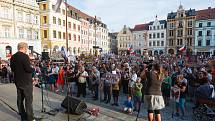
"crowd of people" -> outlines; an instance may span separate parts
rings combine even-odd
[[[188,99],[195,102],[197,96],[206,99],[211,98],[215,98],[214,94],[212,94],[214,82],[214,59],[212,58],[202,59],[200,58],[193,64],[191,59],[180,56],[177,57],[173,56],[158,56],[154,57],[154,60],[147,60],[139,57],[127,55],[107,55],[100,57],[91,57],[91,59],[84,57],[78,57],[76,62],[72,62],[69,64],[58,64],[45,61],[41,62],[34,62],[35,67],[34,78],[36,82],[42,79],[43,81],[52,92],[61,93],[65,90],[65,85],[68,84],[70,89],[70,94],[78,97],[83,96],[85,99],[87,90],[89,90],[94,100],[100,100],[108,104],[109,102],[113,106],[119,106],[120,90],[127,99],[122,107],[124,111],[131,113],[139,110],[141,102],[143,101],[148,111],[148,116],[149,120],[153,120],[153,114],[156,115],[157,120],[161,120],[160,111],[164,107],[169,105],[170,99],[172,96],[176,104],[176,110],[174,115],[184,117],[185,113],[185,104]],[[210,93],[205,94],[200,89],[203,85],[207,86]],[[196,92],[201,92],[197,94]]]
[[[215,98],[214,90],[215,78],[215,69],[214,58],[204,58],[200,57],[194,62],[191,58],[184,56],[154,56],[152,60],[130,55],[115,55],[111,54],[109,55],[94,57],[77,57],[76,62],[64,63],[56,63],[49,61],[43,61],[35,60],[30,63],[33,65],[34,71],[32,74],[34,85],[40,87],[41,83],[45,84],[49,90],[58,93],[62,93],[67,90],[66,86],[68,83],[70,94],[78,97],[83,96],[84,98],[88,96],[86,92],[89,90],[92,95],[94,100],[100,100],[107,104],[109,103],[113,106],[119,106],[120,90],[127,99],[122,106],[124,111],[131,114],[135,111],[139,111],[142,101],[148,111],[148,120],[152,121],[154,117],[154,113],[157,121],[161,120],[160,110],[169,105],[170,101],[170,98],[173,98],[176,104],[176,110],[174,115],[184,117],[186,113],[185,104],[188,99],[195,102],[197,97],[200,98],[211,99]],[[1,69],[1,76],[4,78],[11,77],[9,66],[3,66]],[[205,86],[208,87],[207,93],[200,88]]]

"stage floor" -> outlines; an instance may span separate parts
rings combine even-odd
[[[46,111],[47,112],[49,112],[56,109],[60,111],[56,111],[56,115],[50,115],[45,113],[41,113],[42,106],[41,96],[41,92],[40,88],[34,88],[33,95],[34,97],[33,101],[34,113],[35,117],[40,118],[42,118],[42,121],[67,121],[67,114],[63,112],[66,111],[61,107],[61,103],[65,97],[48,91],[44,91],[44,103]],[[19,121],[20,117],[16,112],[11,109],[13,109],[17,110],[16,99],[17,99],[16,94],[16,88],[14,84],[0,84],[0,121]],[[70,113],[70,121],[135,121],[136,117],[122,113],[108,109],[98,106],[87,103],[88,108],[89,107],[97,107],[100,109],[100,113],[97,117],[89,115],[90,114],[85,113],[81,115],[71,115]],[[138,121],[143,121],[143,119],[139,119]]]

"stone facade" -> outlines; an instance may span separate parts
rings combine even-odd
[[[185,10],[181,4],[176,12],[174,12],[168,13],[167,20],[167,50],[166,48],[167,53],[172,54],[177,54],[178,49],[183,46],[186,45],[187,51],[188,52],[192,53],[194,49],[194,34],[196,13],[195,9],[193,9]]]
[[[17,52],[17,46],[19,42],[24,42],[28,43],[29,49],[29,54],[30,52],[32,56],[34,51],[38,52],[36,53],[41,53],[41,46],[40,31],[40,27],[39,22],[40,24],[39,13],[39,7],[36,1],[28,0],[1,0],[0,3],[0,52],[0,56],[3,60],[8,59],[12,56],[11,55]]]

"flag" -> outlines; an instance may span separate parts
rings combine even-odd
[[[184,52],[186,50],[186,46],[185,45],[180,48],[179,47],[179,51]]]
[[[57,1],[54,7],[55,12],[57,12],[57,11],[59,8],[63,0],[57,0]]]
[[[128,50],[128,51],[132,51],[133,47],[132,49],[132,45],[129,45]]]
[[[61,50],[62,56],[67,62],[68,60],[68,54],[64,46],[62,46]]]

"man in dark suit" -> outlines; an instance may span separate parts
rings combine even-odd
[[[22,42],[18,44],[18,52],[16,53],[12,56],[10,61],[11,65],[11,69],[14,74],[15,86],[16,84],[17,92],[17,104],[19,113],[21,116],[21,120],[24,121],[33,121],[33,108],[32,104],[33,100],[33,88],[32,77],[32,73],[34,70],[31,66],[29,57],[28,56],[26,53],[27,53],[28,47],[27,43]],[[23,103],[25,99],[25,109]]]

